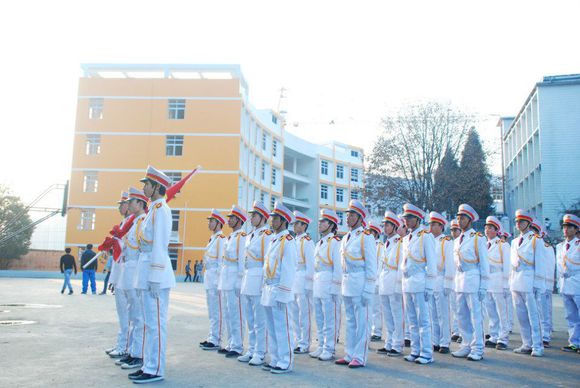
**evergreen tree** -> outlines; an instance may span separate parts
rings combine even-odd
[[[481,219],[485,219],[491,212],[491,208],[493,201],[491,194],[490,174],[486,164],[486,157],[478,134],[473,127],[468,134],[461,158],[459,173],[459,189],[458,191],[460,203],[468,203],[476,210]]]
[[[447,212],[448,218],[454,216],[457,210],[459,204],[459,165],[452,150],[448,147],[434,176],[434,187],[432,199],[433,201],[433,210],[440,212]]]

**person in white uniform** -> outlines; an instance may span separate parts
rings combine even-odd
[[[242,309],[240,295],[241,281],[243,276],[244,266],[246,233],[242,229],[243,225],[247,219],[245,211],[237,206],[233,205],[231,210],[227,217],[228,226],[232,229],[232,233],[225,239],[225,246],[223,258],[218,281],[218,292],[221,294],[223,306],[223,316],[228,335],[228,340],[226,346],[222,349],[217,350],[219,354],[224,354],[226,358],[236,358],[241,356],[243,351],[243,324]]]
[[[519,354],[530,354],[534,357],[542,357],[544,353],[536,295],[540,294],[545,292],[545,268],[544,245],[542,240],[538,238],[530,228],[533,218],[530,213],[519,208],[515,215],[516,226],[521,234],[512,241],[510,257],[511,263],[510,288],[514,302],[515,310],[520,326],[522,345],[513,351]]]
[[[378,275],[374,293],[372,313],[370,324],[371,330],[371,342],[377,342],[382,340],[382,307],[378,292],[379,284]],[[377,250],[376,254],[377,258],[377,274],[380,264],[384,261],[385,253],[385,246],[381,239],[382,227],[373,221],[368,222],[368,230],[370,230],[376,240]]]
[[[429,311],[429,304],[433,294],[434,285],[437,273],[437,258],[435,252],[435,240],[426,228],[421,224],[425,217],[425,212],[417,206],[408,203],[403,206],[403,218],[405,225],[409,232],[403,239],[403,256],[401,268],[403,274],[402,285],[405,307],[408,317],[411,340],[411,353],[404,357],[405,361],[412,362],[423,365],[434,362],[431,335],[431,323]]]
[[[116,363],[123,369],[141,368],[143,365],[144,324],[141,291],[135,288],[135,281],[136,271],[140,253],[139,241],[139,237],[146,214],[148,199],[142,191],[131,187],[129,190],[129,213],[135,216],[131,228],[125,236],[123,240],[123,270],[117,283],[116,292],[124,293],[128,304],[129,332],[129,349],[127,357],[120,360]]]
[[[485,226],[485,235],[487,239],[487,245],[489,268],[490,273],[485,303],[486,303],[489,319],[489,331],[490,337],[485,342],[485,347],[501,350],[506,350],[509,342],[509,331],[507,302],[511,300],[509,288],[510,260],[510,247],[500,239],[498,235],[501,231],[501,223],[497,217],[493,216],[487,216]]]
[[[379,279],[378,283],[379,287],[378,291],[386,329],[386,333],[384,347],[377,350],[377,354],[385,354],[392,357],[401,356],[404,344],[403,335],[404,328],[403,313],[403,301],[401,265],[403,256],[402,239],[406,234],[406,229],[401,219],[394,213],[386,210],[383,221],[383,231],[386,237],[385,246],[385,254],[379,264]]]
[[[483,359],[484,351],[484,339],[482,305],[487,295],[487,290],[489,279],[489,267],[486,241],[483,235],[473,230],[472,225],[479,220],[479,215],[469,204],[461,204],[458,209],[457,218],[462,232],[459,238],[454,241],[454,261],[456,268],[457,316],[462,339],[461,349],[452,353],[452,357],[466,358],[470,361],[479,361]]]
[[[261,303],[265,309],[268,334],[268,353],[270,357],[269,363],[262,366],[263,370],[276,374],[282,374],[292,371],[294,362],[293,348],[294,342],[292,334],[292,321],[289,316],[288,304],[294,300],[294,295],[292,289],[296,272],[297,250],[295,240],[287,229],[292,220],[292,214],[286,206],[276,201],[271,215],[271,227],[274,232],[272,240],[264,261],[264,285],[261,299]]]
[[[203,257],[203,266],[204,270],[203,277],[203,282],[206,293],[206,300],[208,312],[209,324],[209,333],[207,339],[199,343],[202,350],[216,350],[220,349],[222,337],[222,317],[223,311],[221,294],[218,290],[218,285],[219,273],[223,259],[225,250],[225,236],[222,231],[225,219],[218,210],[212,208],[208,221],[208,228],[212,234],[205,249]]]
[[[165,200],[165,192],[171,183],[170,178],[160,171],[149,165],[145,177],[140,181],[144,183],[143,191],[146,197],[150,199],[150,209],[142,223],[139,238],[140,253],[135,280],[136,289],[141,289],[145,327],[145,336],[143,366],[140,370],[129,375],[133,382],[139,384],[148,383],[162,380],[165,375],[165,359],[167,340],[167,317],[170,289],[175,286],[175,277],[169,254],[169,246],[172,224],[172,218],[171,211]]]
[[[550,346],[552,331],[552,320],[551,316],[552,312],[552,303],[551,294],[552,294],[555,269],[555,253],[553,248],[546,240],[545,242],[546,233],[542,224],[534,217],[531,226],[532,229],[540,240],[538,241],[544,244],[545,272],[544,278],[545,282],[545,290],[536,295],[540,319],[540,326],[542,334],[542,339],[544,348],[549,348]]]
[[[507,324],[508,332],[511,334],[513,326],[514,316],[514,308],[512,295],[510,291],[506,297],[507,320]],[[510,233],[502,228],[500,232],[500,237],[501,241],[507,244],[511,247],[510,240],[512,236]],[[508,275],[508,286],[509,284],[509,279],[510,275]],[[510,264],[510,274],[511,274],[511,263]],[[509,261],[511,262],[511,257]],[[511,248],[510,253],[511,255]]]
[[[106,353],[112,358],[118,361],[123,360],[128,356],[129,348],[129,317],[128,302],[124,292],[115,292],[115,304],[119,325],[119,330],[117,336],[117,344],[111,349],[106,350]],[[119,241],[122,250],[119,259],[112,261],[111,270],[111,274],[109,278],[109,284],[116,290],[118,281],[123,270],[123,259],[124,249],[123,242]],[[119,227],[123,227],[128,220],[129,217],[128,192],[122,192],[121,199],[117,202],[119,206],[118,209],[123,219]]]
[[[317,358],[322,361],[329,361],[335,358],[335,346],[337,342],[337,333],[338,317],[340,313],[340,296],[342,276],[342,271],[340,253],[340,237],[335,235],[338,225],[338,216],[332,209],[321,209],[318,229],[321,237],[315,248],[315,260],[313,282],[313,296],[317,330],[318,348],[308,355],[313,358]]]
[[[346,365],[350,368],[360,368],[366,365],[368,357],[368,346],[370,338],[369,316],[372,308],[377,275],[376,246],[375,240],[369,231],[363,230],[363,221],[368,215],[368,211],[359,200],[350,200],[347,212],[347,224],[350,230],[343,238],[341,242],[341,252],[343,276],[341,290],[345,307],[346,323],[346,332],[345,355],[334,363],[338,365]]]
[[[437,258],[437,276],[435,281],[433,298],[431,300],[430,307],[432,323],[433,350],[443,354],[450,353],[451,330],[450,309],[450,299],[452,291],[454,287],[455,275],[455,267],[453,259],[453,243],[452,238],[443,234],[447,221],[442,214],[432,211],[429,215],[429,230],[435,240],[435,251]]]
[[[238,361],[245,362],[252,366],[258,366],[263,364],[266,350],[266,321],[264,309],[260,302],[262,290],[264,257],[270,245],[272,233],[267,224],[269,216],[269,211],[261,201],[255,201],[252,208],[249,212],[251,216],[250,221],[254,229],[246,238],[244,270],[241,286],[241,292],[244,309],[244,314],[248,330],[248,351],[242,356],[238,357]]]
[[[457,319],[457,304],[455,284],[455,280],[454,279],[449,301],[450,300],[451,331],[451,341],[454,342],[461,343],[462,339],[460,335],[459,327]],[[459,223],[456,218],[455,218],[450,221],[450,235],[453,241],[459,238],[461,234],[461,230],[459,226]]]
[[[557,260],[558,269],[559,289],[562,296],[568,328],[569,337],[567,346],[562,347],[563,351],[580,353],[580,240],[577,233],[580,229],[580,218],[572,214],[566,214],[563,218],[562,228],[565,240],[559,245]]]
[[[296,273],[293,288],[295,299],[290,305],[290,310],[294,328],[294,335],[296,346],[297,347],[293,350],[295,354],[304,354],[310,351],[311,335],[312,295],[312,281],[308,281],[310,288],[307,290],[307,278],[312,279],[314,271],[314,244],[307,232],[311,219],[303,213],[298,211],[294,211],[293,226],[297,250],[297,254]]]

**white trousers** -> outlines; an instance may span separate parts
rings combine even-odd
[[[138,358],[143,358],[144,333],[145,327],[143,317],[143,307],[141,295],[142,290],[130,289],[126,290],[118,290],[124,292],[128,302],[129,310],[128,308],[129,320],[130,342],[129,353],[131,357]]]
[[[509,340],[509,330],[508,313],[505,294],[503,293],[494,293],[488,292],[485,299],[489,318],[489,329],[490,341],[496,343],[502,343],[508,346]]]
[[[129,313],[129,307],[127,297],[125,293],[121,290],[117,290],[115,293],[115,302],[117,314],[119,322],[119,329],[117,337],[117,350],[121,352],[128,353],[130,349],[130,336]]]
[[[552,304],[551,295],[551,290],[547,292],[541,292],[537,294],[536,299],[540,321],[540,325],[542,336],[542,340],[547,342],[551,341],[552,328],[551,317]]]
[[[413,293],[409,293],[405,292],[404,295],[408,318],[411,344],[411,354],[425,358],[430,360],[433,356],[433,352],[431,336],[431,326],[429,308],[429,303],[425,301],[425,292]]]
[[[314,303],[317,331],[318,347],[334,355],[337,339],[337,330],[336,328],[340,314],[340,303],[335,303],[332,297],[327,298],[314,298]]]
[[[142,371],[146,373],[158,376],[164,376],[165,364],[165,358],[167,339],[167,317],[170,288],[160,289],[158,298],[154,298],[149,291],[145,290],[142,291],[145,328],[146,333],[145,338],[143,364]]]
[[[457,317],[457,304],[456,293],[455,291],[451,291],[449,295],[450,312],[450,316],[451,328],[452,335],[460,335],[458,322]]]
[[[294,361],[293,348],[294,350],[294,343],[292,334],[292,322],[290,318],[287,304],[282,304],[282,306],[264,306],[266,318],[268,334],[267,346],[270,357],[270,366],[292,370]]]
[[[349,361],[356,360],[366,366],[368,355],[368,345],[370,337],[369,317],[372,309],[372,305],[363,306],[362,301],[362,297],[353,297],[343,296],[344,303],[345,307],[346,323],[345,360]]]
[[[225,322],[228,334],[228,341],[225,348],[230,351],[235,351],[241,354],[243,351],[243,318],[241,301],[240,297],[236,296],[236,290],[222,290],[221,293],[224,306],[223,309],[223,319]]]
[[[443,291],[439,292],[435,292],[430,301],[430,307],[432,327],[432,342],[434,346],[449,347],[451,334],[450,325],[450,308],[448,296],[445,295]]]
[[[248,330],[248,349],[246,353],[253,357],[256,356],[263,359],[266,351],[266,321],[264,308],[260,302],[261,295],[254,296],[246,295],[242,295],[244,310],[244,318],[245,318]]]
[[[403,332],[403,295],[395,293],[390,295],[381,295],[380,298],[386,329],[386,334],[384,348],[388,350],[391,349],[401,352],[404,345]]]
[[[519,322],[522,341],[524,347],[539,351],[543,348],[537,303],[532,292],[522,292],[512,291],[513,300],[516,313]]]
[[[305,293],[299,294],[295,294],[295,301],[289,304],[294,330],[293,335],[295,340],[296,346],[307,350],[310,348],[311,338],[312,302],[312,290],[306,290]]]
[[[562,297],[565,310],[565,316],[568,323],[569,340],[569,344],[580,348],[580,295],[569,295],[563,294]]]
[[[220,346],[221,339],[222,335],[222,313],[223,311],[221,293],[216,289],[206,289],[206,298],[208,311],[209,321],[209,333],[207,339],[207,341],[215,345]]]
[[[514,302],[513,297],[511,291],[508,296],[507,295],[505,303],[506,302],[508,317],[508,332],[511,332],[513,328],[514,318]]]
[[[469,348],[471,354],[479,356],[483,356],[484,350],[484,332],[483,327],[482,304],[479,300],[478,293],[470,293],[456,292],[457,306],[457,315],[460,332],[462,338],[461,349]]]
[[[382,337],[383,326],[382,323],[383,319],[382,318],[382,305],[377,291],[375,294],[372,313],[372,317],[371,324],[372,322],[371,331],[371,335]]]

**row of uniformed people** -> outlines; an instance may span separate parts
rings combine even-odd
[[[165,358],[167,335],[167,315],[170,289],[175,286],[175,279],[168,251],[172,219],[170,210],[165,200],[165,191],[172,181],[162,172],[149,165],[144,178],[140,180],[144,184],[143,191],[133,188],[123,194],[119,204],[119,211],[124,218],[118,230],[128,229],[121,241],[117,238],[121,251],[118,261],[114,261],[110,282],[115,288],[115,298],[120,327],[116,345],[105,352],[123,369],[140,368],[127,376],[135,383],[142,384],[163,380],[165,373]]]
[[[206,283],[211,324],[208,339],[200,344],[206,350],[214,349],[251,365],[262,365],[267,351],[272,359],[263,368],[276,373],[284,373],[292,369],[294,353],[304,353],[309,350],[311,313],[313,300],[317,326],[318,348],[309,354],[324,361],[333,359],[340,323],[340,301],[344,299],[347,321],[346,355],[335,362],[357,368],[366,365],[371,324],[376,321],[373,311],[384,317],[387,333],[384,347],[378,351],[394,357],[402,353],[405,321],[411,334],[411,353],[404,358],[423,365],[433,361],[433,349],[447,354],[456,321],[463,346],[452,355],[475,361],[482,360],[484,346],[505,350],[511,325],[509,308],[513,297],[518,313],[524,307],[518,299],[522,282],[514,272],[522,272],[517,261],[510,260],[512,250],[504,248],[506,235],[496,217],[487,217],[485,237],[471,228],[478,219],[475,209],[465,204],[460,206],[457,219],[451,226],[455,241],[442,233],[448,221],[441,214],[431,211],[429,231],[421,224],[426,215],[421,209],[410,204],[404,206],[403,220],[390,211],[385,214],[383,229],[387,238],[384,244],[380,242],[381,229],[373,223],[367,231],[362,226],[368,213],[359,201],[350,201],[347,221],[350,231],[342,240],[334,234],[339,220],[334,212],[324,209],[319,220],[320,240],[315,246],[305,232],[311,220],[297,211],[293,216],[282,204],[277,204],[272,214],[258,201],[250,212],[253,232],[248,236],[226,238],[220,231],[226,220],[215,210],[209,218],[209,228],[214,232],[205,255],[206,277],[215,281]],[[219,280],[231,272],[223,270],[234,260],[242,286],[235,317],[222,308]],[[235,234],[238,222],[245,222],[245,213],[235,206],[227,218]],[[522,346],[515,351],[541,356],[542,352],[531,349],[523,321]],[[250,338],[248,351],[242,355],[244,313]],[[484,344],[483,305],[490,317],[489,339]],[[230,340],[224,348],[220,347],[223,315]],[[538,305],[545,294],[545,286],[542,293],[536,292],[532,297]],[[294,220],[295,239],[290,236],[286,228]],[[271,214],[273,234],[266,224]],[[538,272],[547,273],[545,266],[538,264]],[[266,350],[267,331],[272,338]],[[527,255],[517,246],[516,255]],[[246,238],[241,248],[239,238]]]

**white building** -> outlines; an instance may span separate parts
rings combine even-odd
[[[497,125],[501,128],[504,186],[505,210],[510,219],[510,225],[513,229],[513,215],[516,209],[521,208],[531,210],[538,219],[551,225],[552,232],[557,234],[561,217],[565,209],[577,204],[580,200],[580,122],[580,74],[572,75],[548,76],[534,86],[516,117],[502,117]]]

